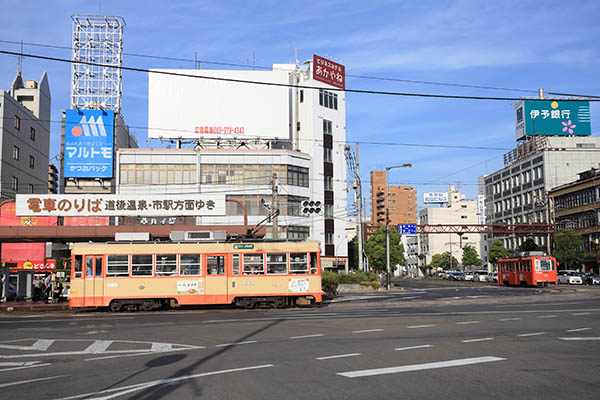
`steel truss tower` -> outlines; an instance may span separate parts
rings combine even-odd
[[[104,109],[121,113],[122,77],[121,67],[122,61],[124,18],[116,16],[73,15],[72,58],[71,95],[70,107],[80,109]]]

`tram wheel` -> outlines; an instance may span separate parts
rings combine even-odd
[[[120,302],[116,301],[112,301],[110,304],[110,311],[113,312],[118,312],[120,311],[122,306],[121,306]]]

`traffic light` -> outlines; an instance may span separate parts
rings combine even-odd
[[[313,214],[313,213],[317,214],[321,212],[321,202],[319,201],[306,200],[302,202],[303,212],[305,214]]]

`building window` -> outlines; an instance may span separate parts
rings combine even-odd
[[[319,104],[324,107],[336,110],[338,109],[338,97],[336,93],[331,92],[321,89],[319,91]]]
[[[334,244],[334,234],[332,233],[325,233],[325,244],[328,245]]]
[[[35,167],[35,160],[34,156],[31,156],[30,154],[29,159],[29,167],[30,169],[34,169]]]
[[[33,141],[35,141],[35,135],[36,133],[35,128],[32,127],[30,130],[30,139]]]
[[[300,103],[303,103],[304,98],[304,94],[303,90],[300,90],[299,97],[300,95]]]
[[[327,162],[333,162],[332,155],[332,149],[328,148],[324,148],[324,161]]]
[[[20,117],[19,117],[15,115],[15,118],[14,127],[16,130],[20,130],[21,122],[21,121]]]
[[[11,182],[11,187],[14,192],[18,191],[18,178],[13,176]]]
[[[19,160],[19,147],[17,146],[13,146],[13,150],[12,155],[13,160]]]
[[[205,164],[201,166],[201,184],[251,185],[265,185],[270,184],[273,174],[277,175],[280,184],[304,187],[309,187],[309,173],[307,168],[288,165],[268,164]]]
[[[323,123],[323,133],[326,134],[332,135],[332,121],[326,120],[324,118]]]
[[[333,177],[331,176],[324,176],[324,189],[327,190],[333,190]]]
[[[126,185],[149,185],[197,184],[196,171],[196,164],[120,164],[120,183]]]
[[[33,184],[29,184],[28,187],[28,192],[29,194],[33,194],[34,192],[34,186]]]

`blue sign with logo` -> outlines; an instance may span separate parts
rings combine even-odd
[[[67,110],[65,122],[64,163],[63,176],[69,178],[113,178],[114,132],[114,110]]]
[[[416,225],[414,224],[401,224],[399,225],[398,226],[398,231],[402,234],[416,234]]]

